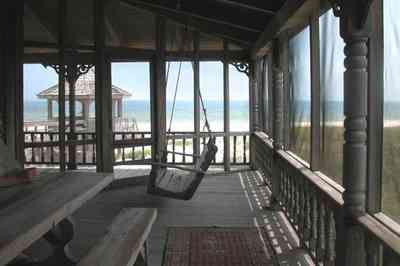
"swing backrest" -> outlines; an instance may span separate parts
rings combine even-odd
[[[211,136],[208,141],[207,144],[204,145],[203,150],[200,156],[197,161],[196,165],[195,166],[196,169],[204,171],[204,172],[208,170],[209,166],[211,165],[215,158],[215,156],[218,150],[217,146],[215,144],[216,139],[215,136]]]

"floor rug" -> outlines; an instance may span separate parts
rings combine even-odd
[[[164,252],[163,265],[166,266],[242,266],[275,265],[274,253],[268,241],[264,241],[261,235],[262,230],[257,227],[168,227],[167,240]]]

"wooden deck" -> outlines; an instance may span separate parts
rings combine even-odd
[[[194,198],[189,201],[181,201],[147,195],[143,185],[139,185],[105,191],[94,198],[75,213],[76,233],[75,238],[72,242],[72,252],[78,256],[82,256],[97,239],[105,233],[105,224],[109,224],[115,215],[123,208],[129,207],[144,208],[157,208],[159,214],[150,236],[149,247],[149,266],[161,265],[163,250],[166,238],[166,227],[171,226],[249,226],[257,225],[266,226],[269,231],[270,240],[283,265],[311,265],[310,261],[304,251],[298,248],[297,240],[282,213],[269,211],[262,208],[268,204],[269,191],[263,183],[257,172],[251,171],[245,171],[228,174],[217,173],[206,176]]]

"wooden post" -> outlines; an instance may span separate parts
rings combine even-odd
[[[157,15],[156,22],[156,53],[151,65],[151,102],[152,146],[152,159],[156,162],[161,162],[163,159],[163,154],[165,150],[166,140],[166,90],[165,67],[165,18]]]
[[[47,103],[48,102],[47,108],[48,106],[48,120],[52,120],[53,118],[53,101],[52,99],[48,99]]]
[[[311,160],[310,165],[312,170],[316,171],[319,170],[320,164],[321,147],[321,143],[320,108],[321,103],[320,86],[320,59],[319,52],[320,54],[319,39],[319,15],[318,15],[320,11],[318,6],[315,11],[315,15],[312,17],[310,25],[310,34],[311,56],[311,102],[312,100],[311,109]]]
[[[58,40],[58,49],[59,47],[58,59],[59,67],[60,65],[58,76],[58,98],[59,136],[59,153],[60,167],[60,171],[65,171],[66,166],[65,157],[65,78],[66,74],[65,63],[65,47],[66,45],[65,40],[66,26],[66,0],[60,0],[58,8],[59,15],[58,28],[59,33]]]
[[[77,65],[68,65],[68,72],[67,76],[69,87],[69,100],[68,98],[69,104],[69,133],[68,138],[69,142],[68,147],[68,154],[69,158],[68,163],[68,169],[73,170],[77,169],[76,160],[76,146],[74,142],[76,139],[76,115],[75,108],[76,110],[75,99],[75,88],[76,82],[78,78],[75,74]]]
[[[273,73],[273,119],[274,123],[273,128],[274,164],[273,163],[272,185],[272,189],[271,208],[275,209],[279,209],[280,191],[279,187],[281,175],[280,169],[278,163],[278,151],[283,149],[284,137],[284,80],[284,76],[283,72],[280,68],[280,45],[278,40],[275,39],[273,49],[273,56],[271,57],[273,61],[272,65],[275,66],[272,73]]]
[[[223,70],[223,74],[224,96],[224,170],[226,171],[230,171],[230,109],[229,86],[229,63],[227,55],[228,53],[228,42],[224,40],[224,49]]]
[[[123,103],[122,98],[120,99],[118,99],[116,103],[117,103],[117,117],[120,118],[122,117],[122,111],[123,113],[122,105]]]
[[[200,33],[196,30],[194,38],[194,57],[193,66],[194,88],[194,128],[195,136],[193,140],[193,153],[197,155],[200,153],[200,112],[201,114],[200,105],[200,70],[199,51]],[[197,157],[194,157],[194,163],[198,162],[197,161]]]
[[[23,21],[22,21],[24,9],[22,0],[16,0],[5,5],[1,8],[5,9],[4,30],[5,37],[4,42],[4,77],[3,86],[5,94],[5,108],[5,140],[10,152],[10,156],[21,163],[24,163],[24,144],[23,121],[23,87],[22,89],[23,71],[22,55],[23,53]]]
[[[96,123],[96,164],[98,172],[113,172],[113,161],[112,128],[112,98],[110,76],[111,69],[110,62],[106,59],[105,42],[105,19],[104,0],[94,0],[95,21],[94,25],[95,39],[95,50],[96,54],[95,58],[95,89]]]
[[[366,21],[370,6],[371,1],[334,1],[333,7],[335,15],[340,17],[340,25],[341,35],[346,44],[345,49],[345,66],[346,70],[344,74],[344,110],[345,118],[344,125],[345,131],[344,136],[345,142],[343,148],[343,182],[345,190],[343,197],[344,199],[344,214],[343,235],[345,240],[343,250],[345,261],[345,265],[366,265],[365,240],[363,229],[359,226],[355,220],[356,217],[364,214],[366,210],[367,164],[367,128],[368,62],[368,33],[366,29]]]
[[[90,109],[91,100],[89,99],[85,100],[82,100],[82,113],[83,119],[85,122],[85,126],[88,126],[89,123]]]

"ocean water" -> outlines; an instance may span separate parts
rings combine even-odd
[[[139,123],[146,124],[150,124],[150,102],[145,100],[127,100],[123,102],[123,118],[134,119]],[[231,124],[235,125],[238,129],[234,130],[248,130],[249,116],[249,107],[247,101],[234,100],[230,102],[230,112]],[[36,100],[32,101],[24,101],[24,121],[43,121],[47,120],[47,101]],[[210,100],[205,102],[205,105],[207,116],[213,130],[223,130],[223,105],[222,101]],[[172,129],[175,125],[182,124],[191,124],[194,116],[192,101],[181,101],[176,102],[172,125]],[[167,126],[169,125],[172,108],[172,102],[167,102]],[[57,116],[58,108],[57,104],[53,101],[53,112],[54,116]],[[95,113],[94,103],[90,107],[91,116],[94,117]],[[80,115],[82,109],[79,103],[77,103],[77,115]],[[205,120],[202,111],[200,115],[203,122]],[[66,111],[68,114],[68,104],[66,104]]]

